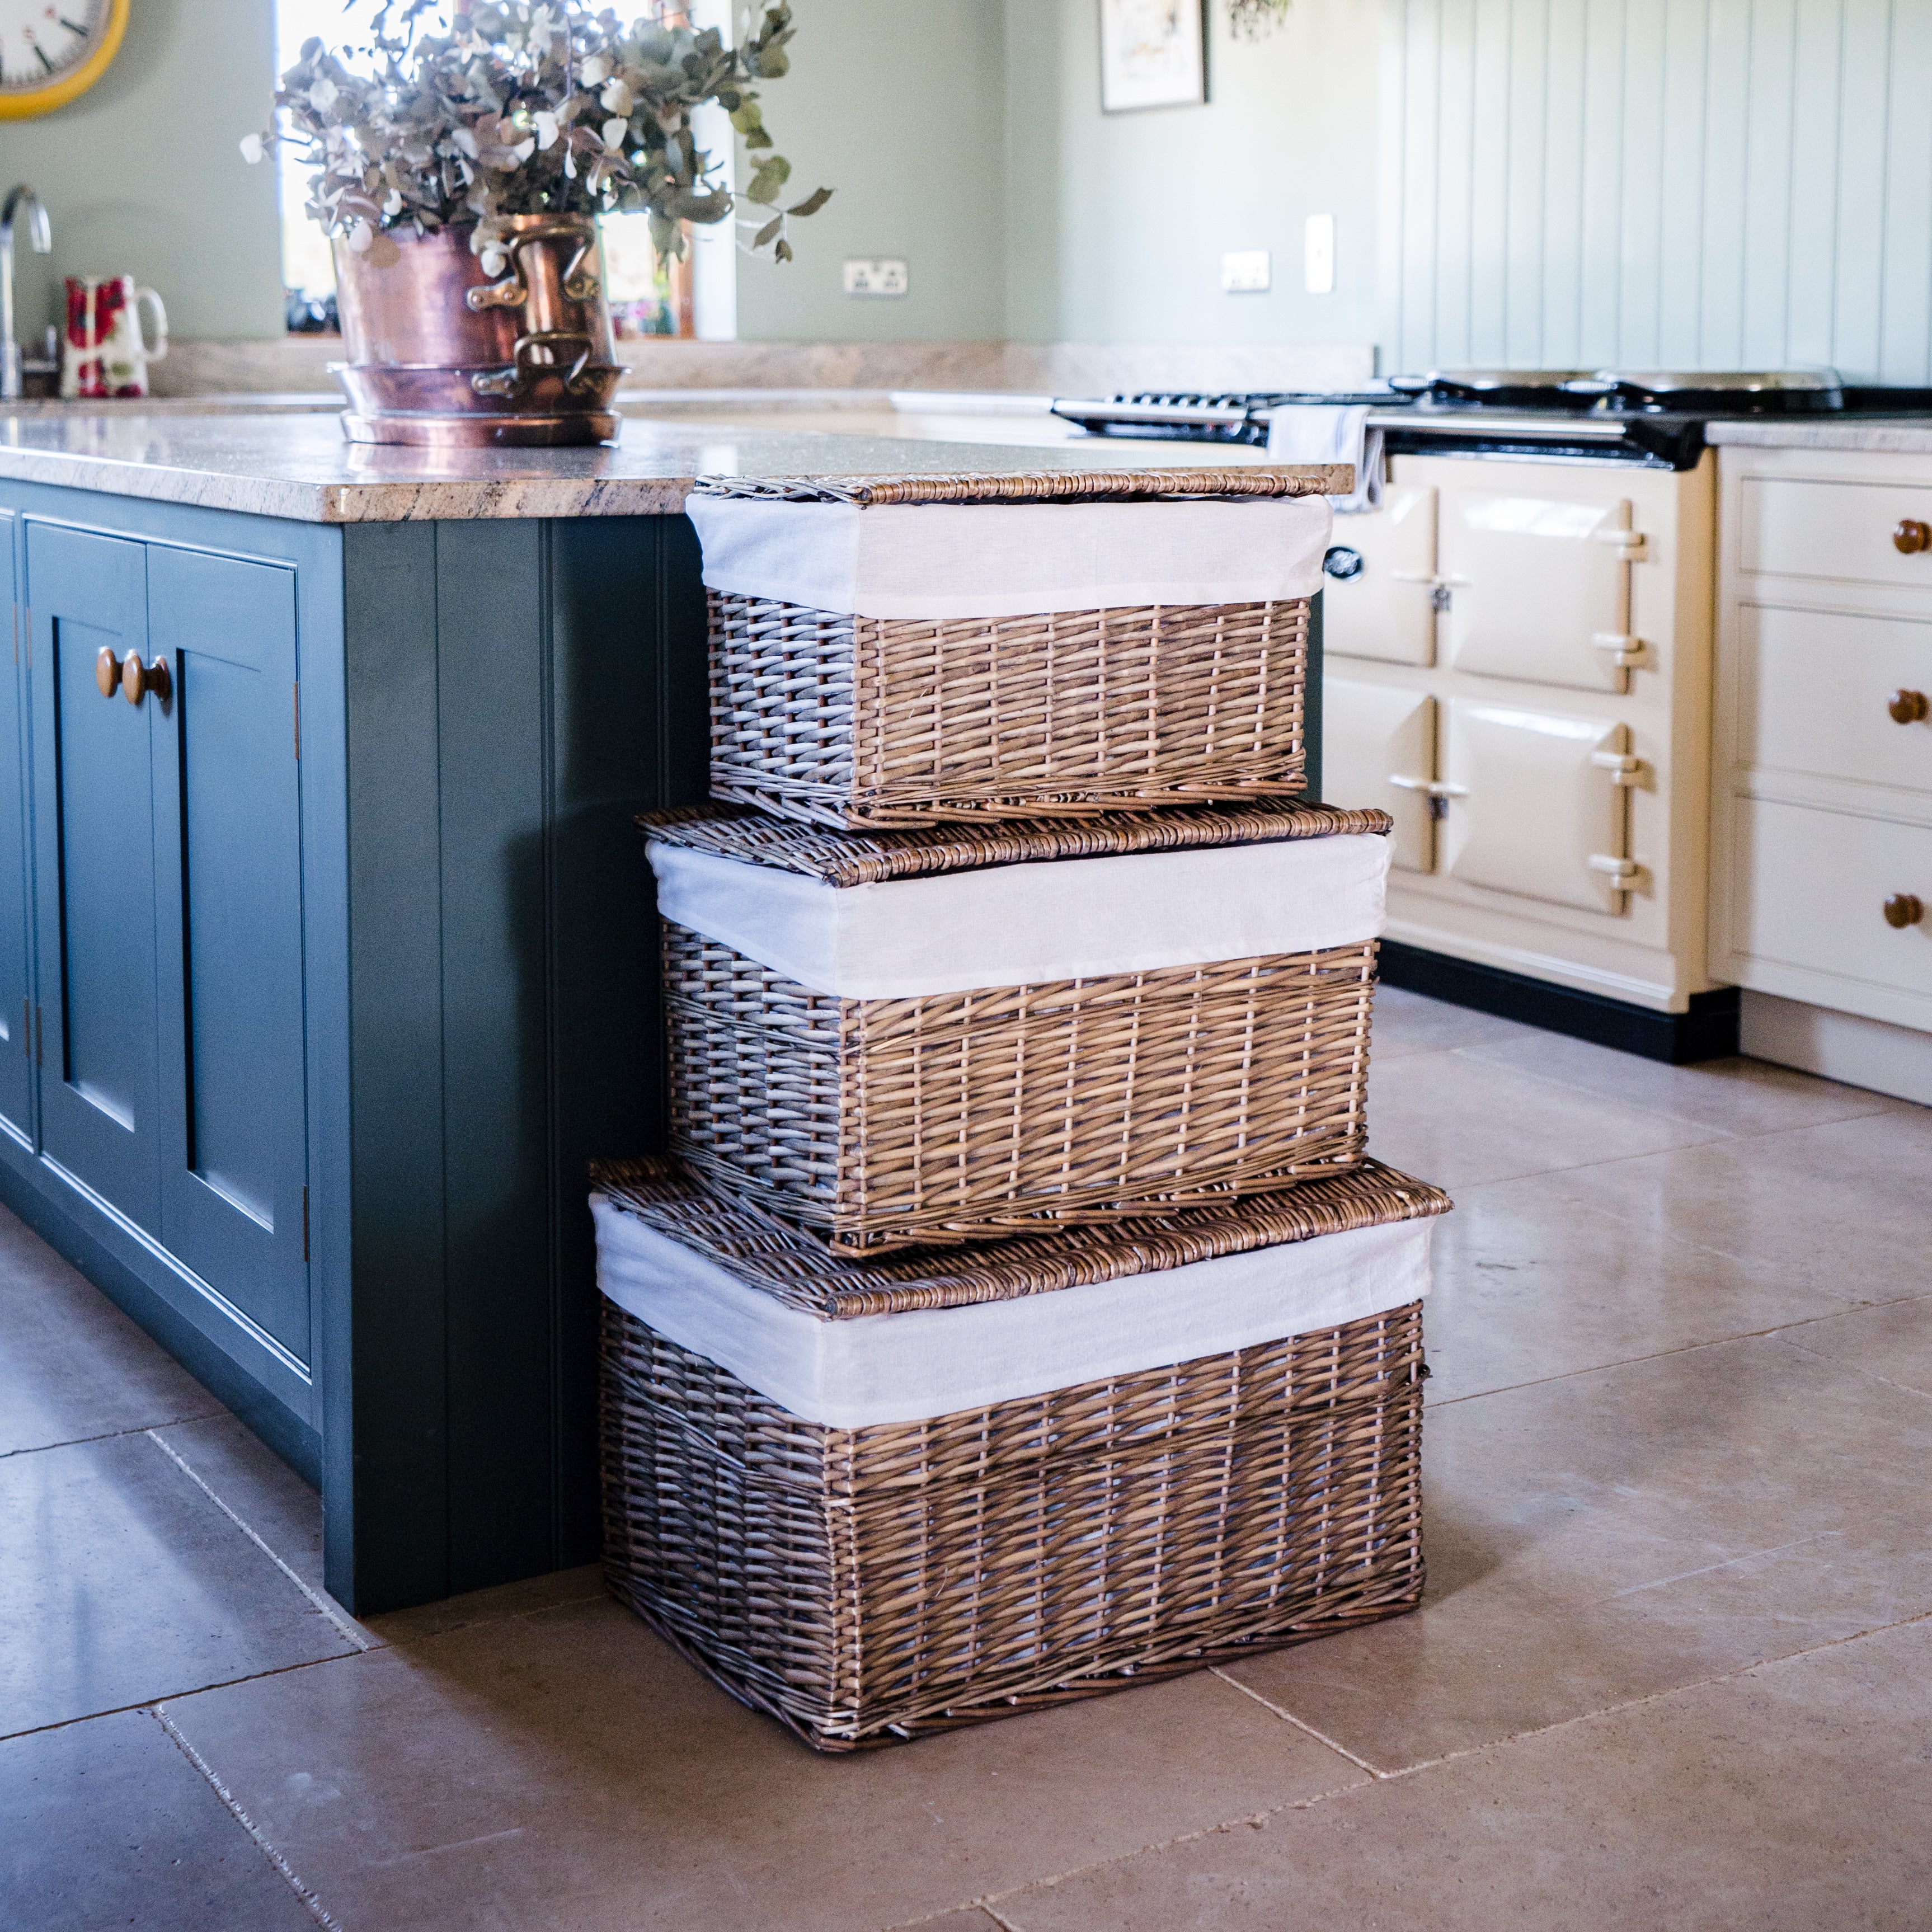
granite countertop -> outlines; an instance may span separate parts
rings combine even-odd
[[[1706,427],[1706,440],[1713,445],[1910,454],[1932,453],[1932,417],[1865,417],[1837,420],[1825,416],[1815,418],[1765,418],[1712,421]]]
[[[450,453],[347,443],[332,415],[20,414],[0,421],[0,477],[308,521],[335,523],[651,514],[677,512],[693,478],[704,474],[836,476],[1202,466],[1265,454],[1146,443],[1038,446],[926,441],[872,435],[737,430],[728,425],[627,419],[617,447],[568,450],[485,450]],[[1346,466],[1268,465],[1296,476],[1306,495],[1346,491],[1353,474]]]

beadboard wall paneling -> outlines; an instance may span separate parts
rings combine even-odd
[[[1743,368],[1826,364],[1865,380],[1932,385],[1932,6],[1927,0],[1386,0],[1382,90],[1381,262],[1383,367],[1398,370],[1454,366]]]

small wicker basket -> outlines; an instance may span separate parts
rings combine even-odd
[[[924,1421],[843,1430],[805,1421],[605,1300],[602,1438],[606,1576],[614,1593],[730,1693],[824,1751],[849,1751],[1046,1708],[1328,1634],[1413,1608],[1424,1586],[1419,1469],[1423,1366],[1420,1301],[1334,1328]],[[830,1262],[758,1210],[701,1196],[663,1161],[610,1164],[592,1171],[604,1196],[769,1294],[831,1318],[1025,1295],[1446,1210],[1446,1196],[1381,1167],[1239,1204],[998,1244],[974,1254],[868,1264]]]
[[[1045,1222],[1095,1222],[1269,1190],[1358,1165],[1366,1141],[1364,1093],[1377,947],[1374,939],[1304,952],[917,998],[847,999],[812,990],[724,943],[666,919],[662,932],[672,1148],[710,1178],[819,1230],[837,1253],[980,1240]],[[658,814],[645,821],[652,837],[848,886],[1004,863],[1387,831],[1387,814],[1316,806],[1250,806],[1087,821],[866,835],[820,833],[758,815]]]
[[[1310,614],[1307,598],[917,620],[856,616],[715,590],[710,591],[712,794],[829,827],[901,827],[944,821],[1070,817],[1182,802],[1296,796],[1305,790],[1304,708]],[[728,478],[700,482],[700,494],[871,504],[1313,496],[1330,484],[1326,474],[1246,470],[912,478],[801,484]]]

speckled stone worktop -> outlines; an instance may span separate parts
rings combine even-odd
[[[1706,438],[1712,444],[1838,451],[1913,454],[1932,453],[1932,418],[1918,417],[1836,418],[1764,418],[1712,422],[1707,425]]]
[[[828,433],[736,430],[725,424],[626,420],[617,448],[572,450],[479,450],[456,454],[348,444],[333,415],[20,415],[0,422],[0,478],[327,524],[660,514],[679,510],[692,479],[700,475],[833,476],[1198,466],[1263,454],[1142,443],[1015,446]],[[1272,466],[1297,476],[1307,495],[1347,490],[1353,473],[1346,466]]]

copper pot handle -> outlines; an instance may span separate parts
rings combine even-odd
[[[598,277],[584,272],[584,266],[596,244],[596,236],[584,236],[579,226],[560,222],[524,230],[512,236],[506,245],[512,263],[510,274],[495,283],[471,288],[466,294],[466,304],[473,314],[494,307],[521,307],[526,302],[529,292],[520,259],[522,249],[532,244],[548,240],[574,239],[580,244],[564,269],[562,280],[562,293],[572,301],[584,303],[595,300],[601,290]]]
[[[539,331],[520,334],[514,346],[512,364],[506,369],[477,372],[471,376],[472,388],[477,394],[511,398],[520,394],[535,375],[551,372],[557,365],[554,361],[536,362],[530,352],[537,350],[560,350],[568,344],[578,352],[563,379],[566,389],[573,394],[586,394],[595,388],[597,379],[586,374],[594,347],[590,336],[577,332]]]

